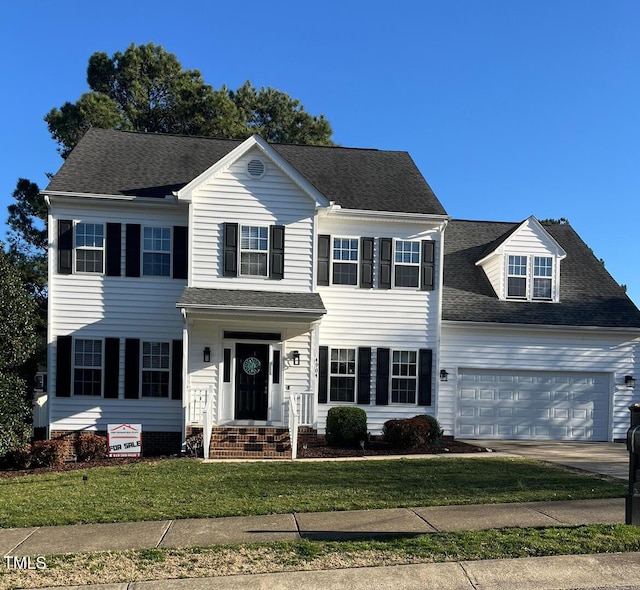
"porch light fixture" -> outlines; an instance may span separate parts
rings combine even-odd
[[[203,362],[208,363],[211,361],[211,350],[208,346],[204,348],[203,353]]]
[[[292,353],[292,358],[294,367],[295,366],[299,366],[300,364],[300,354],[298,350],[294,350]]]
[[[633,389],[635,387],[636,383],[636,379],[631,375],[626,375],[624,379],[624,383],[626,387]]]
[[[448,373],[445,369],[441,369],[440,372],[439,377],[440,375],[440,381],[444,382],[448,381]]]

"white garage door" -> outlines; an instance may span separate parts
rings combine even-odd
[[[474,438],[607,441],[608,437],[608,424],[609,406],[608,402],[609,376],[605,374],[591,373],[553,373],[530,371],[502,371],[460,370],[458,390],[458,414],[455,435],[460,438]]]

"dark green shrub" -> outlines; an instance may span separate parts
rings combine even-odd
[[[419,419],[426,421],[429,425],[430,430],[428,437],[427,442],[432,443],[437,442],[441,440],[443,435],[443,431],[439,422],[436,418],[430,415],[425,414],[421,414],[414,417],[414,418]]]
[[[99,459],[103,459],[107,457],[107,442],[105,437],[90,433],[84,433],[79,436],[75,443],[75,451],[78,462],[85,462]]]
[[[69,442],[65,440],[46,440],[34,442],[32,446],[32,467],[59,467],[63,465],[68,454],[69,448]]]
[[[347,447],[348,446],[358,446],[360,441],[367,440],[367,419],[366,412],[360,408],[348,406],[330,408],[328,413],[326,427],[326,441],[329,446]]]

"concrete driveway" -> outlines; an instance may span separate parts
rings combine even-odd
[[[485,447],[501,453],[507,453],[515,455],[559,464],[628,481],[629,473],[629,455],[624,443],[590,442],[546,441],[468,440],[468,443]]]

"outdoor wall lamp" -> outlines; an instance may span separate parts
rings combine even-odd
[[[448,373],[445,369],[441,369],[440,372],[439,377],[440,375],[440,381],[444,382],[448,381]]]
[[[203,362],[208,363],[211,361],[211,350],[208,346],[204,348],[203,353]]]
[[[631,375],[626,375],[624,379],[624,383],[626,387],[630,388],[634,388],[636,384],[636,379]]]
[[[292,358],[294,367],[295,366],[299,366],[300,364],[300,354],[298,350],[294,350],[292,353]]]

